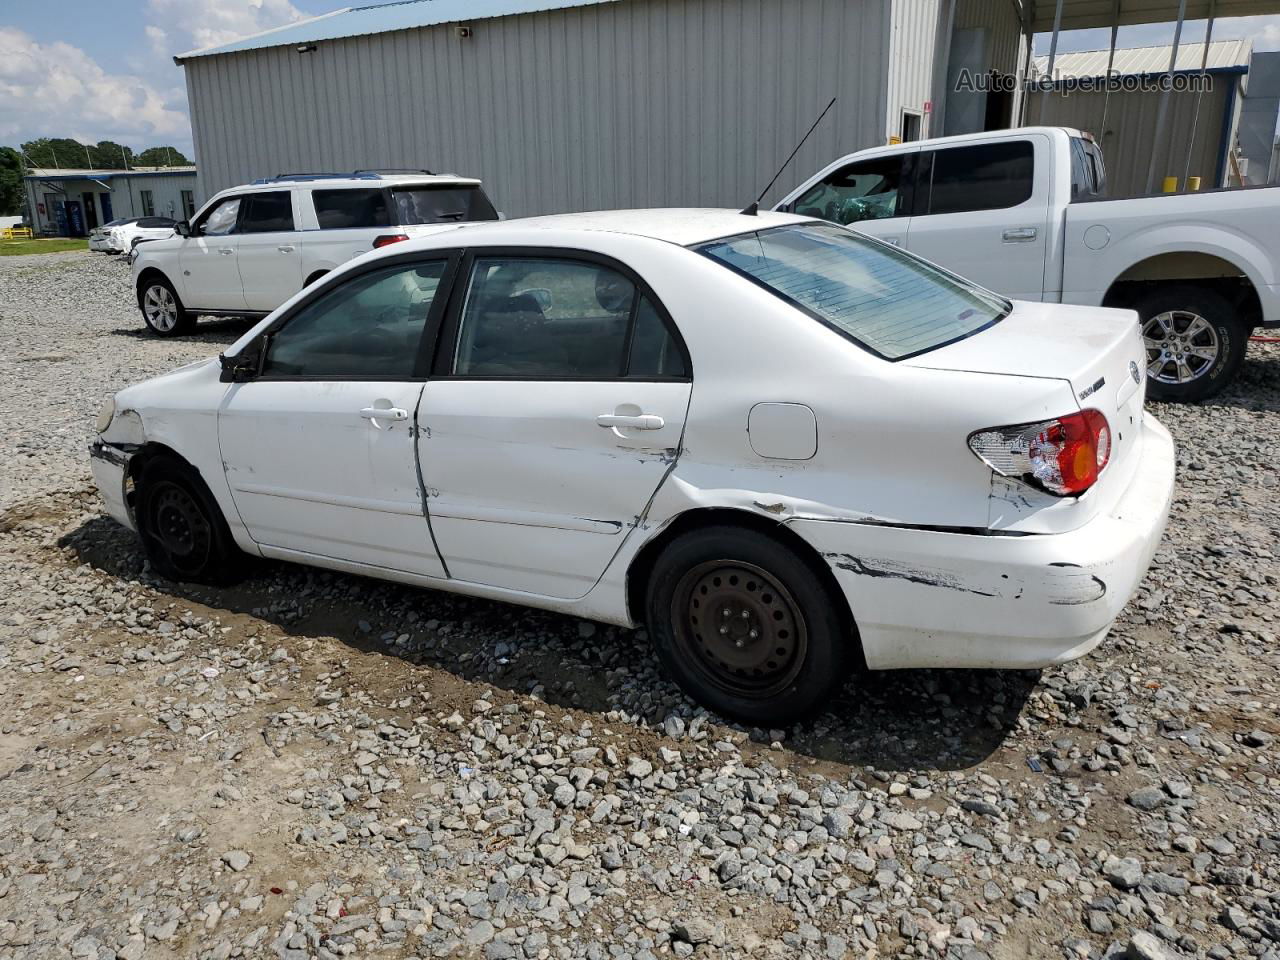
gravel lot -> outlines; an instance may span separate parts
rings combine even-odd
[[[1280,724],[1276,717],[1280,582],[1280,349],[1255,344],[1237,387],[1209,406],[1156,409],[1180,442],[1180,484],[1168,535],[1143,588],[1099,651],[1065,668],[1040,673],[918,672],[873,675],[849,686],[835,709],[811,726],[783,733],[729,727],[701,713],[656,675],[642,636],[529,610],[271,564],[233,590],[184,587],[152,578],[132,537],[102,516],[88,477],[86,449],[99,403],[120,386],[214,351],[245,329],[238,323],[203,324],[197,337],[169,342],[144,336],[123,262],[73,253],[0,262],[0,958],[305,957],[649,958],[658,957],[1280,957]]]

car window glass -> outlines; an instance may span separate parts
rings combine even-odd
[[[930,198],[927,208],[931,215],[1007,208],[1021,204],[1031,197],[1033,186],[1033,146],[1030,141],[1023,140],[944,149],[933,152]]]
[[[497,214],[484,192],[477,187],[406,187],[392,189],[397,225],[407,225],[452,222],[492,221],[498,219]]]
[[[386,192],[382,189],[334,189],[313,191],[312,195],[318,223],[321,229],[335,229],[381,227],[390,226]]]
[[[425,263],[400,264],[356,276],[331,289],[302,309],[272,335],[264,368],[265,374],[314,378],[367,378],[393,380],[412,378],[420,344],[430,310],[445,269],[444,260]]]
[[[294,229],[291,195],[287,190],[267,193],[253,194],[246,198],[247,208],[241,220],[240,233],[257,233],[290,231]]]
[[[817,217],[845,225],[862,221],[895,217],[900,214],[899,203],[903,164],[901,154],[856,162],[840,169],[804,193],[795,203],[795,212],[801,215]]]
[[[631,378],[647,379],[686,378],[688,374],[682,350],[649,297],[641,297],[636,310],[634,329],[627,375]]]
[[[241,197],[232,197],[222,201],[205,216],[200,226],[200,233],[206,236],[218,236],[230,234],[235,228],[241,202]]]
[[[519,258],[477,258],[472,269],[454,356],[455,375],[536,378],[615,379],[621,375],[636,289],[629,279],[611,268],[581,261]]]

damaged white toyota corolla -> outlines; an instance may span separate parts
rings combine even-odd
[[[1132,312],[1006,301],[891,247],[836,226],[787,215],[678,210],[587,214],[468,226],[364,256],[292,298],[222,355],[122,391],[101,412],[91,465],[110,514],[138,531],[154,570],[176,580],[221,581],[242,566],[241,552],[537,606],[628,627],[647,623],[659,660],[692,696],[721,713],[755,723],[781,723],[815,711],[856,667],[1036,667],[1080,657],[1100,642],[1143,575],[1164,529],[1176,465],[1171,436],[1143,410],[1144,346]]]

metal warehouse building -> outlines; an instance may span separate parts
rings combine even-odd
[[[743,205],[754,199],[832,96],[838,103],[777,186],[779,192],[836,155],[888,141],[1017,125],[1024,111],[1020,80],[1030,69],[1030,37],[1037,31],[1171,20],[1182,10],[1189,17],[1260,12],[1260,0],[776,0],[411,0],[376,6],[350,8],[174,59],[185,67],[202,194],[277,173],[378,168],[426,168],[478,176],[507,215],[651,205]],[[959,82],[964,74],[1015,80],[983,90]]]
[[[136,168],[127,170],[59,169],[30,168],[24,180],[28,214],[35,232],[42,235],[83,236],[96,227],[117,218],[156,216],[183,219],[195,211],[198,172],[194,166],[162,168]]]

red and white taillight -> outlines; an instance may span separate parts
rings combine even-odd
[[[968,442],[974,453],[998,474],[1025,481],[1058,496],[1072,496],[1082,494],[1094,484],[1109,460],[1112,444],[1110,428],[1105,416],[1095,408],[1046,421],[980,430],[970,435]]]

